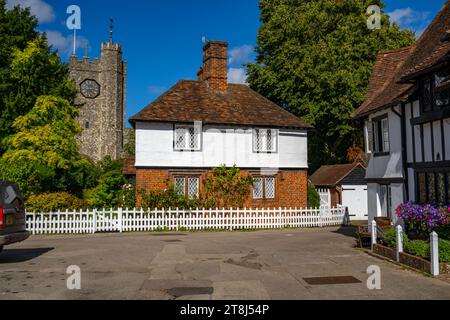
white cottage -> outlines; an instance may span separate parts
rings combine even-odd
[[[395,221],[395,209],[399,204],[410,201],[418,203],[450,203],[450,47],[450,1],[447,2],[437,16],[415,45],[397,50],[380,53],[378,57],[365,101],[355,113],[354,118],[364,119],[366,148],[370,158],[366,174],[368,185],[368,208],[370,221],[376,217],[391,217]]]
[[[130,120],[136,132],[136,151],[135,166],[137,190],[155,190],[167,188],[168,184],[173,184],[177,192],[190,198],[201,197],[204,191],[204,182],[211,170],[222,165],[239,167],[244,175],[251,175],[255,181],[250,197],[244,204],[249,207],[307,207],[307,133],[310,126],[300,119],[257,93],[245,85],[227,83],[227,42],[211,41],[205,45],[203,55],[203,65],[198,74],[198,80],[181,80],[156,100],[144,108]]]

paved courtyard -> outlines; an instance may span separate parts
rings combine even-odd
[[[226,299],[450,299],[450,283],[424,276],[370,256],[354,247],[354,238],[345,235],[347,229],[314,229],[252,232],[104,234],[80,236],[34,236],[27,241],[7,248],[0,256],[0,299]],[[69,291],[66,286],[66,268],[71,265],[78,265],[82,271],[81,290]],[[382,273],[382,289],[378,291],[368,291],[366,284],[368,276],[365,271],[372,265],[379,265]],[[360,283],[317,285],[309,284],[304,278],[354,276]]]

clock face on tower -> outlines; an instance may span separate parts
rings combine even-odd
[[[95,80],[87,79],[81,83],[80,87],[82,95],[87,98],[93,99],[97,98],[100,94],[100,86]]]

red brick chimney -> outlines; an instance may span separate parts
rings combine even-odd
[[[221,91],[227,91],[228,87],[227,70],[227,53],[228,43],[221,41],[210,41],[203,47],[203,65],[197,75],[199,81],[205,81],[211,89]]]

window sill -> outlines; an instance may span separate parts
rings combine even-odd
[[[377,153],[373,153],[373,156],[376,157],[382,157],[389,156],[390,154],[390,152],[381,152]]]

